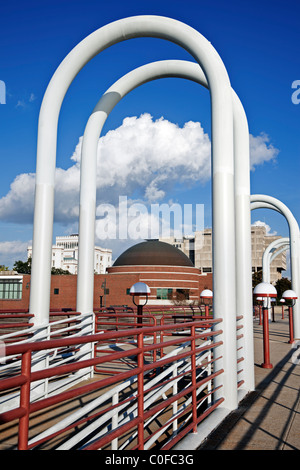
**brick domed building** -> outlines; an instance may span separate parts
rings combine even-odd
[[[212,288],[212,275],[202,275],[199,269],[195,267],[189,258],[179,249],[167,243],[155,240],[151,240],[136,244],[128,249],[117,258],[112,267],[107,268],[109,284],[116,286],[122,286],[127,282],[126,292],[129,296],[129,290],[131,286],[128,282],[132,276],[138,276],[137,281],[145,282],[150,287],[151,293],[149,296],[148,305],[169,305],[177,301],[186,301],[190,303],[198,303],[200,294],[204,287]]]
[[[200,293],[205,288],[212,288],[212,273],[201,274],[200,270],[194,266],[190,259],[179,249],[165,242],[153,240],[139,243],[129,248],[117,258],[112,267],[107,268],[107,274],[94,274],[94,311],[98,311],[100,306],[123,305],[133,306],[132,299],[129,292],[132,285],[139,281],[144,282],[150,287],[151,292],[147,305],[172,305],[176,301],[184,301],[188,303],[198,303],[200,299]],[[76,310],[77,275],[51,275],[50,310],[56,310],[69,309]],[[30,281],[30,275],[17,275],[10,282],[18,283],[18,297],[3,296],[0,300],[0,311],[7,311],[14,309],[28,311],[29,305]],[[3,276],[3,282],[8,289],[8,278]]]

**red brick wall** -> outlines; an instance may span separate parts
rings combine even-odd
[[[100,306],[100,294],[102,297],[102,304],[104,307],[104,291],[101,286],[106,278],[106,287],[109,291],[109,294],[106,295],[106,306],[113,305],[127,305],[132,306],[132,300],[131,296],[126,293],[129,288],[135,283],[139,281],[139,275],[137,272],[136,274],[118,275],[114,275],[110,274],[106,275],[95,275],[94,292],[94,310],[97,310]]]
[[[29,306],[30,284],[30,275],[25,274],[23,276],[22,295],[22,299],[16,300],[0,300],[0,311],[19,310],[24,311],[28,311]]]
[[[212,289],[212,274],[194,276],[196,268],[172,267],[158,267],[147,266],[143,267],[135,267],[130,271],[136,271],[129,274],[129,269],[126,267],[115,269],[110,268],[110,274],[95,275],[94,280],[94,311],[100,308],[100,296],[102,296],[102,304],[104,307],[104,291],[102,287],[103,282],[106,280],[106,289],[110,290],[106,297],[106,306],[113,305],[132,305],[132,297],[125,292],[135,283],[141,280],[147,283],[150,287],[154,286],[158,283],[163,286],[166,285],[181,287],[184,283],[182,273],[186,273],[184,279],[191,280],[198,280],[198,283],[191,283],[191,292],[196,292],[198,296],[204,288]],[[77,279],[77,275],[55,275],[51,277],[50,308],[53,311],[58,311],[64,308],[70,308],[76,311],[76,299]],[[18,300],[0,300],[0,311],[19,310],[28,311],[29,307],[30,283],[30,275],[23,275],[23,282],[22,299]],[[152,298],[156,299],[155,287],[152,291]],[[157,271],[152,274],[145,273],[145,271]],[[58,289],[59,294],[54,294],[54,289]],[[172,274],[163,273],[163,271],[167,271]],[[117,274],[117,271],[125,272]],[[154,281],[154,279],[159,279],[159,281]]]

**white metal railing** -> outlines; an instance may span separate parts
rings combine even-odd
[[[24,329],[4,334],[0,336],[0,341],[4,342],[10,340],[9,346],[24,343],[49,340],[58,337],[79,337],[94,333],[94,314],[83,314],[74,315],[71,319],[61,319],[42,325],[31,326]],[[47,368],[47,369],[68,363],[85,359],[93,355],[93,346],[89,344],[79,348],[60,348],[55,350],[35,352],[32,355],[32,370],[38,370],[42,368]],[[93,367],[88,370],[82,370],[77,373],[56,381],[45,380],[34,384],[31,391],[32,401],[44,398],[55,393],[61,392],[80,381],[93,375]],[[5,356],[5,363],[0,364],[0,379],[7,376],[11,377],[20,372],[21,362],[19,355]],[[0,412],[13,408],[19,399],[19,391],[6,396],[0,397]],[[71,323],[71,326],[63,326],[67,323]],[[19,335],[26,339],[18,339]]]

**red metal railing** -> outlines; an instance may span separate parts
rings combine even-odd
[[[183,325],[177,324],[151,326],[126,330],[105,332],[92,335],[13,345],[7,345],[6,355],[21,355],[22,366],[20,374],[0,381],[0,392],[7,392],[17,386],[20,390],[20,405],[0,414],[0,423],[7,423],[19,419],[18,436],[18,449],[23,450],[34,448],[47,444],[51,449],[51,440],[57,437],[89,423],[98,418],[104,419],[107,413],[117,414],[124,406],[136,404],[132,419],[120,419],[117,426],[105,428],[102,435],[94,438],[92,443],[80,444],[83,449],[107,448],[110,443],[124,439],[129,432],[134,434],[134,439],[130,443],[129,448],[143,450],[157,432],[160,437],[162,429],[167,429],[176,419],[181,425],[169,442],[162,444],[162,449],[169,449],[188,432],[195,431],[197,424],[201,421],[221,403],[223,399],[208,404],[208,397],[213,396],[214,388],[206,386],[212,383],[214,378],[223,373],[223,369],[203,376],[202,371],[207,369],[207,364],[214,364],[215,360],[213,352],[215,347],[223,344],[215,339],[223,331],[216,329],[221,320],[210,320],[210,332],[207,321],[198,321],[190,322]],[[108,389],[135,378],[133,390],[124,390],[117,404],[104,403],[87,416],[76,419],[70,424],[58,430],[56,428],[45,437],[35,434],[35,428],[30,426],[31,420],[37,412],[47,413],[48,407],[58,406],[78,397],[83,397],[92,392],[100,396]],[[110,364],[115,360],[135,357],[135,365],[107,377],[101,378],[34,402],[30,402],[31,385],[35,382],[43,380],[56,380],[63,375],[74,374],[80,369],[92,368],[105,364]],[[31,371],[31,359],[34,352],[74,346],[81,347],[86,344],[97,344],[104,345],[109,343],[128,340],[129,335],[136,338],[135,344],[123,349],[96,357],[58,366],[43,370]],[[153,393],[163,387],[165,398],[160,397],[145,409],[145,393],[149,393],[147,386],[147,378],[152,377],[168,367],[176,365],[175,372],[179,363],[186,361],[188,365],[176,375],[167,375],[149,389]],[[151,429],[151,437],[147,432],[148,423],[155,417],[162,415],[176,403],[182,401],[189,404],[181,408],[156,430]],[[158,351],[162,348],[171,350],[179,345],[181,349],[174,355],[167,355],[157,360],[147,361],[147,353]],[[145,343],[145,339],[162,332],[177,336],[164,338],[164,341]],[[174,381],[186,383],[174,394]],[[180,336],[183,328],[189,331],[189,336]],[[214,343],[205,340],[215,338]],[[211,357],[205,353],[211,352]]]
[[[151,310],[153,314],[145,313],[140,317],[137,313],[137,309],[131,309],[129,310],[120,308],[116,309],[105,309],[95,313],[95,333],[109,330],[110,331],[122,329],[130,329],[136,327],[140,327],[140,321],[143,326],[151,326],[173,324],[179,323],[181,325],[187,322],[196,321],[200,319],[204,321],[201,328],[210,327],[211,325],[210,320],[212,320],[211,316],[206,317],[205,315],[193,314],[192,310],[188,308],[177,307],[176,310],[173,306],[166,309],[160,310],[156,308]],[[172,333],[161,331],[160,332],[161,344],[163,344],[163,337],[172,335]],[[102,352],[109,352],[109,349],[102,350],[97,346],[95,346],[95,354]],[[156,344],[157,340],[157,335],[156,331],[153,335],[153,344]],[[153,352],[153,359],[155,362],[157,352],[155,348]],[[160,357],[164,356],[163,347],[160,350]],[[100,372],[104,372],[104,370],[96,367],[95,371]],[[120,313],[105,313],[112,310],[116,311]],[[132,342],[133,338],[128,336],[127,340]],[[148,342],[150,339],[148,336]]]
[[[34,332],[33,324],[34,315],[22,311],[13,310],[15,311],[4,312],[0,312],[0,339],[4,340],[7,343],[13,343],[27,338],[31,338]],[[64,327],[69,329],[67,335],[74,333],[75,329],[73,330],[69,327],[73,324],[75,328],[80,323],[80,319],[78,319],[79,313],[72,311],[65,312],[63,311],[51,311],[49,321],[50,328],[53,338],[55,330],[60,330]],[[65,322],[61,321],[65,319]]]

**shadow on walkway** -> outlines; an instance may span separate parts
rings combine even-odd
[[[262,333],[259,327],[255,325],[255,366],[256,390],[245,397],[238,409],[231,413],[224,421],[204,442],[198,449],[205,450],[300,450],[300,415],[299,411],[300,395],[299,385],[300,367],[293,358],[295,351],[288,342],[288,333],[285,321],[274,323],[270,329],[271,361],[274,365],[273,369],[262,369],[257,359],[261,358],[262,340]]]

